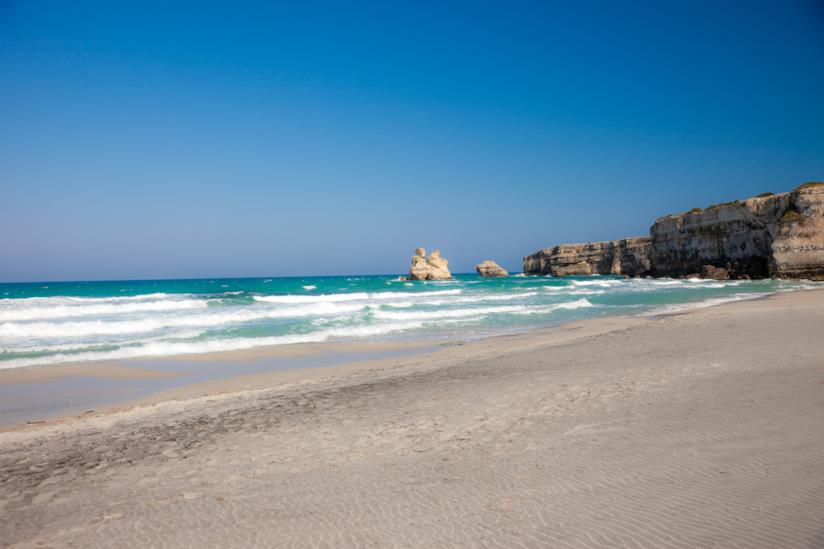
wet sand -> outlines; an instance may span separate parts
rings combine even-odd
[[[138,404],[189,395],[238,390],[244,386],[236,384],[248,376],[270,374],[273,381],[285,373],[284,379],[291,375],[314,376],[313,369],[324,370],[336,365],[374,361],[425,352],[438,346],[438,340],[397,342],[304,344],[266,347],[240,351],[186,355],[165,358],[153,358],[62,364],[0,370],[0,431],[24,423],[39,423],[72,415],[86,415],[100,410],[125,409]]]
[[[528,334],[446,345],[440,350],[300,372],[261,372],[154,396],[131,408],[17,428],[0,434],[0,544],[27,546],[166,546],[663,547],[822,547],[824,539],[824,291],[807,291],[709,308],[657,319],[617,318],[586,321]]]

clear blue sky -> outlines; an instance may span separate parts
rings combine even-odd
[[[645,234],[656,216],[768,191],[786,191],[804,181],[824,178],[824,4],[821,0],[600,2],[287,2],[45,2],[0,0],[0,281],[376,273],[404,272],[415,246],[440,247],[455,271],[466,271],[486,257],[518,270],[522,256],[546,245]]]

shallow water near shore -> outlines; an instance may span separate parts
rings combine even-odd
[[[301,353],[265,353],[258,356],[235,357],[230,361],[220,355],[206,355],[196,360],[169,358],[128,359],[112,363],[80,365],[80,369],[72,369],[62,376],[52,367],[42,375],[28,379],[9,370],[0,375],[0,428],[107,408],[185,386],[237,377],[313,368],[321,368],[363,361],[374,361],[417,354],[432,350],[433,345],[401,346],[362,346],[358,349],[324,346],[301,346]]]
[[[0,369],[41,365],[217,352],[266,346],[335,341],[446,338],[474,338],[521,331],[595,317],[669,312],[774,293],[823,286],[806,281],[750,280],[720,281],[692,279],[628,279],[604,276],[555,278],[538,276],[485,279],[473,274],[460,274],[450,281],[427,282],[405,281],[396,276],[218,279],[0,284]]]

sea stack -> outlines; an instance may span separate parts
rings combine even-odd
[[[408,277],[412,280],[447,280],[453,278],[448,268],[448,260],[442,257],[439,250],[434,250],[427,258],[425,248],[417,248],[413,257]]]
[[[490,259],[488,259],[475,266],[476,272],[482,277],[505,277],[509,276],[509,273],[499,265]]]

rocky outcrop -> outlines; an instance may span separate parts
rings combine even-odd
[[[439,250],[435,250],[427,257],[424,248],[417,248],[410,267],[409,276],[410,280],[444,280],[451,279],[452,275],[448,269],[448,260],[441,257]]]
[[[524,258],[524,273],[529,274],[539,274],[556,276],[606,274],[633,276],[641,276],[647,274],[650,269],[649,255],[650,237],[638,237],[618,240],[580,244],[564,244],[542,250]]]
[[[488,259],[475,266],[476,272],[482,277],[505,277],[510,276],[508,272],[492,260]]]
[[[664,216],[652,225],[649,238],[637,238],[585,244],[561,245],[545,249],[524,258],[524,273],[529,274],[550,274],[554,276],[600,274],[643,275],[677,277],[698,276],[722,280],[729,278],[804,278],[824,280],[824,183],[808,183],[788,193],[776,194],[766,193],[750,199],[715,205],[704,209],[697,208],[683,214]]]
[[[651,228],[652,243],[651,254],[653,275],[678,277],[700,272],[708,266],[725,268],[731,278],[763,278],[768,276],[768,259],[771,254],[771,246],[781,217],[791,202],[790,192],[779,195],[771,195],[711,206],[706,209],[696,209],[683,214],[666,216],[658,219]]]
[[[824,280],[824,182],[817,185],[809,184],[801,187],[792,193],[790,208],[785,211],[778,223],[778,228],[771,246],[772,253],[769,258],[768,269],[771,276],[777,278],[786,278]]]
[[[726,268],[713,266],[714,265],[704,265],[700,273],[700,278],[712,279],[717,280],[728,280],[730,277],[728,270]]]
[[[712,206],[704,210],[696,209],[684,214],[660,218],[651,228],[652,243],[651,258],[653,267],[652,274],[659,276],[684,276],[689,273],[698,272],[712,278],[710,267],[724,269],[729,278],[799,278],[824,279],[824,183],[808,183],[788,193],[762,195],[749,199]]]

